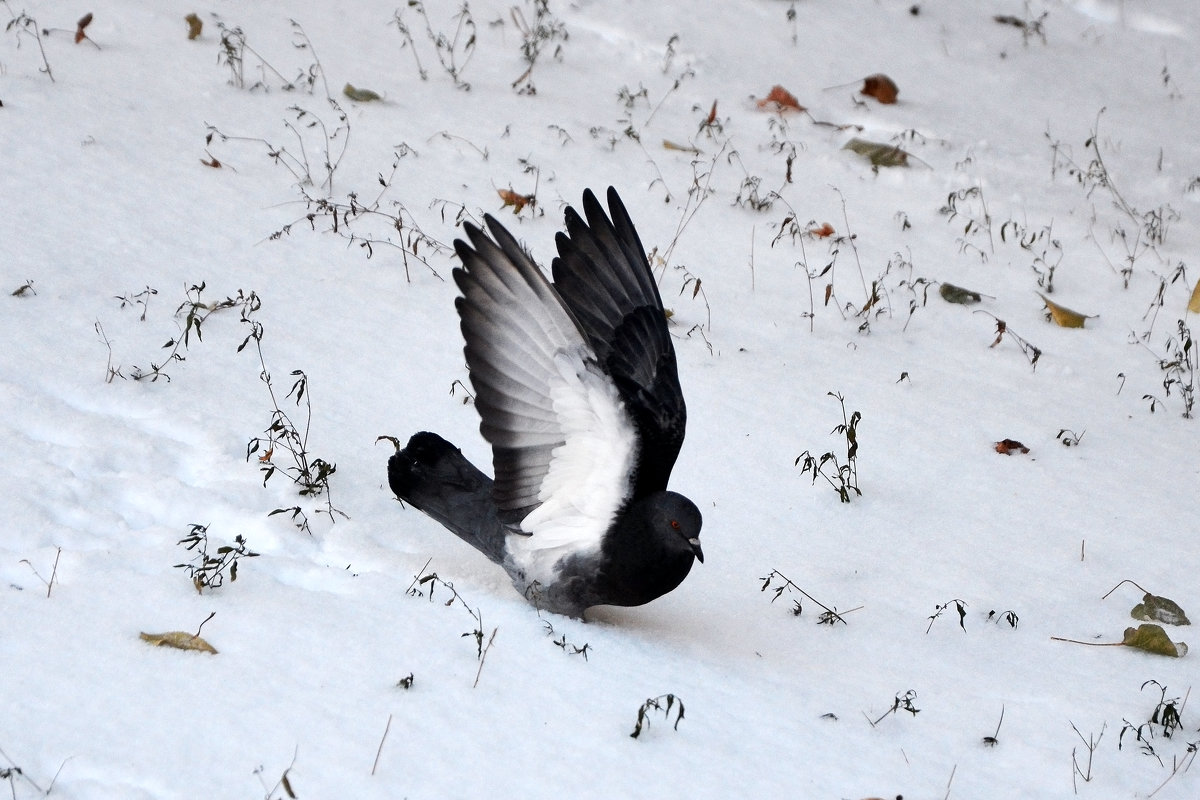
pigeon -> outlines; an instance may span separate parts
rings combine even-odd
[[[389,485],[399,499],[430,516],[506,570],[516,589],[539,609],[583,619],[585,610],[597,605],[640,606],[676,589],[703,554],[700,543],[701,513],[691,500],[666,488],[684,437],[687,416],[665,310],[638,234],[616,190],[608,188],[608,215],[590,189],[583,194],[583,218],[570,206],[565,210],[565,232],[557,233],[552,283],[508,230],[489,214],[484,217],[487,232],[464,222],[467,239],[453,243],[462,265],[452,273],[461,294],[456,303],[481,434],[492,447],[494,479],[469,462],[457,447],[433,432],[418,432],[388,460]]]

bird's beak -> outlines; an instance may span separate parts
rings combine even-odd
[[[694,537],[687,540],[698,561],[702,562],[703,564],[704,558],[699,539]]]

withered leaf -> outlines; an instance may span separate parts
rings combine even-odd
[[[886,75],[880,73],[871,75],[865,78],[860,94],[873,97],[882,104],[892,104],[896,102],[899,91],[897,85]]]
[[[1200,314],[1200,280],[1198,280],[1189,300],[1187,307],[1188,312]]]
[[[358,88],[347,82],[343,88],[343,94],[351,100],[359,102],[364,102],[381,101],[382,97],[377,93],[368,89]]]
[[[1007,438],[995,443],[995,449],[999,454],[1010,455],[1015,453],[1028,454],[1030,449],[1017,440]]]
[[[1084,328],[1086,319],[1095,315],[1085,315],[1053,302],[1040,293],[1037,295],[1043,300],[1051,318],[1058,326],[1069,328]]]
[[[497,191],[503,203],[502,208],[512,206],[514,214],[519,214],[524,209],[526,205],[536,205],[536,199],[535,195],[522,195],[511,189],[498,189]]]
[[[939,291],[942,298],[951,303],[969,305],[981,302],[982,298],[981,294],[952,284],[943,282],[940,286]]]
[[[157,646],[163,646],[177,649],[199,651],[214,654],[218,652],[215,648],[200,636],[182,631],[173,631],[159,634],[140,633],[140,638],[150,644]]]
[[[196,13],[189,13],[185,18],[188,28],[188,40],[195,40],[201,35],[203,27],[203,21]]]
[[[874,167],[889,167],[908,166],[909,154],[900,148],[890,144],[873,142],[857,138],[852,138],[841,148],[866,157]]]
[[[799,103],[795,96],[779,85],[774,85],[766,97],[757,101],[758,109],[766,109],[774,105],[774,110],[781,112],[788,111],[795,111],[800,112],[808,110]]]
[[[1161,626],[1153,623],[1144,623],[1135,628],[1128,628],[1124,630],[1123,644],[1132,647],[1151,653],[1173,657],[1183,657],[1188,651],[1187,645],[1181,642],[1177,643],[1173,642]]]
[[[1146,593],[1141,603],[1135,605],[1131,611],[1131,617],[1138,620],[1176,625],[1190,625],[1190,621],[1181,607],[1173,601],[1167,598]]]

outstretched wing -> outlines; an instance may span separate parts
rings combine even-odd
[[[503,521],[533,535],[530,549],[595,547],[629,494],[635,443],[634,429],[615,385],[602,369],[577,320],[563,304],[558,293],[509,232],[489,215],[485,220],[492,238],[471,224],[463,225],[471,244],[458,239],[454,245],[463,265],[453,273],[462,294],[457,304],[482,436],[493,446],[494,497]]]
[[[639,497],[650,492],[665,490],[686,430],[686,409],[678,377],[676,358],[662,302],[637,231],[615,189],[608,188],[609,216],[589,189],[582,197],[586,223],[573,208],[566,209],[566,232],[555,237],[559,255],[552,264],[555,289],[579,323],[596,355],[616,386],[635,425],[638,439],[633,496]]]

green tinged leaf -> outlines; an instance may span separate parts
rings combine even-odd
[[[958,304],[969,305],[981,302],[982,298],[981,294],[952,284],[943,282],[939,288],[939,292],[942,298],[948,302]]]
[[[857,138],[852,138],[842,148],[866,157],[874,167],[889,167],[908,166],[909,153],[891,144],[872,142]]]
[[[1135,605],[1131,611],[1131,617],[1137,620],[1175,625],[1190,625],[1189,620],[1181,607],[1170,599],[1146,593],[1141,603]]]
[[[1173,642],[1159,624],[1145,623],[1135,628],[1128,628],[1124,630],[1123,644],[1132,647],[1151,653],[1172,657],[1182,657],[1186,654],[1188,649],[1186,644]]]
[[[359,102],[381,101],[382,97],[377,93],[368,89],[355,88],[351,83],[346,83],[343,89],[343,94],[350,99]]]

